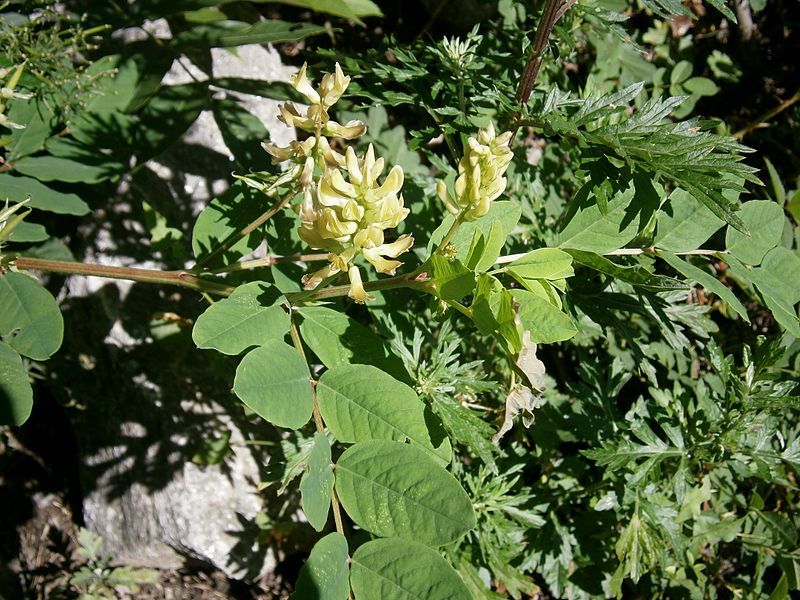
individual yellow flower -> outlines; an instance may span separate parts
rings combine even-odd
[[[451,195],[443,181],[437,182],[437,193],[447,209],[454,214],[460,214],[463,221],[473,221],[488,213],[491,202],[501,195],[507,184],[507,180],[503,176],[514,154],[507,145],[513,133],[507,132],[497,136],[492,122],[486,128],[479,131],[477,138],[469,138],[463,158],[459,161],[458,174],[455,184],[455,198]]]

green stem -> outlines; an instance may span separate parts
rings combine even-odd
[[[15,267],[23,270],[35,270],[66,275],[94,276],[104,278],[126,280],[148,283],[174,285],[209,293],[226,296],[230,294],[235,288],[231,286],[207,280],[187,271],[163,271],[151,269],[134,268],[51,260],[23,257],[17,257],[12,261]]]
[[[363,287],[367,291],[378,291],[390,289],[407,288],[414,288],[424,291],[428,284],[427,280],[423,280],[417,279],[418,273],[414,273],[401,275],[382,280],[365,282]],[[325,288],[321,287],[311,291],[303,292],[287,293],[286,296],[289,301],[294,303],[344,296],[348,294],[350,290],[350,285],[339,285]]]
[[[439,244],[435,252],[440,253],[445,249],[455,235],[463,221],[462,214],[456,215],[456,217],[452,225],[445,235],[441,242]]]

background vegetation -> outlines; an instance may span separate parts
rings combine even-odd
[[[283,213],[210,260],[211,249],[264,212],[265,204],[240,180],[200,211],[184,193],[180,203],[157,205],[130,191],[154,185],[143,166],[149,160],[187,151],[181,137],[204,110],[212,113],[234,162],[191,148],[199,172],[279,174],[259,145],[268,135],[261,121],[219,92],[236,91],[282,100],[302,100],[289,85],[212,75],[210,48],[275,43],[287,65],[308,62],[317,79],[337,62],[354,79],[336,114],[340,123],[358,117],[369,125],[362,143],[404,169],[408,217],[398,232],[414,234],[420,251],[407,261],[409,272],[426,260],[428,238],[442,240],[444,209],[434,190],[437,179],[452,183],[466,140],[490,120],[518,134],[506,193],[479,230],[496,252],[473,249],[473,230],[454,241],[460,267],[433,277],[473,277],[462,294],[430,296],[411,289],[376,291],[377,301],[364,305],[334,298],[342,336],[321,340],[309,311],[300,328],[311,364],[332,368],[340,356],[377,366],[408,384],[442,422],[456,450],[450,469],[471,498],[477,526],[439,551],[476,598],[697,597],[785,598],[800,587],[796,474],[800,461],[797,382],[800,377],[800,197],[798,32],[800,7],[795,0],[750,1],[588,0],[571,1],[549,37],[541,40],[544,2],[504,0],[497,2],[242,2],[149,0],[136,2],[0,3],[0,70],[2,82],[0,197],[33,210],[20,222],[6,214],[1,285],[43,309],[24,323],[8,290],[0,296],[0,358],[6,404],[2,439],[3,559],[25,555],[25,540],[13,532],[33,517],[33,492],[58,491],[81,524],[78,455],[90,451],[70,434],[72,423],[119,417],[104,398],[145,370],[165,395],[165,435],[160,457],[179,451],[180,460],[141,478],[154,487],[184,460],[224,465],[233,452],[223,421],[181,412],[181,397],[212,396],[237,418],[264,465],[265,512],[255,526],[260,543],[277,549],[283,563],[270,588],[229,583],[229,595],[288,594],[319,534],[295,522],[301,499],[296,483],[315,440],[312,428],[281,431],[248,411],[230,393],[238,359],[194,349],[191,326],[205,309],[191,288],[209,292],[259,279],[291,294],[304,270],[290,261],[238,272],[227,268],[267,240],[272,255],[303,253],[291,212]],[[153,572],[112,568],[92,535],[64,527],[66,539],[50,540],[54,561],[37,573],[18,565],[2,572],[10,594],[112,594],[134,585],[158,594]],[[490,322],[467,318],[453,306],[466,298],[496,307],[491,276],[500,278],[511,294],[534,293],[547,308],[517,315],[531,325],[546,372],[542,394],[521,407],[509,433],[495,437],[511,410],[505,403],[514,371],[503,350],[517,326],[489,308]],[[76,299],[55,267],[39,286],[21,272],[47,261],[91,258],[100,251],[157,263],[166,270],[156,281],[183,287],[154,287],[140,281],[122,304],[101,294]],[[548,271],[494,259],[556,246],[568,251],[567,265]],[[177,86],[161,84],[174,60],[190,62],[208,75]],[[529,97],[518,103],[531,50],[541,47],[543,60]],[[122,352],[103,341],[118,318],[139,344]],[[166,18],[173,37],[120,34]],[[190,432],[188,448],[169,447],[169,431]],[[194,257],[205,261],[205,272],[179,276]],[[127,454],[141,461],[149,450],[128,439]],[[350,523],[351,550],[368,538]],[[210,283],[209,269],[231,271]]]

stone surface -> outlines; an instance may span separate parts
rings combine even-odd
[[[189,561],[205,562],[234,578],[254,579],[275,568],[275,555],[255,544],[254,519],[265,503],[255,490],[266,458],[244,445],[246,422],[227,387],[208,393],[209,385],[194,382],[207,375],[209,358],[190,347],[167,360],[175,361],[174,369],[164,369],[165,349],[141,326],[148,316],[130,315],[131,308],[165,305],[152,296],[197,303],[197,298],[125,282],[72,277],[64,301],[66,318],[81,321],[90,320],[88,340],[75,340],[72,352],[87,368],[82,380],[72,383],[87,407],[86,417],[77,424],[76,433],[82,453],[83,510],[86,526],[104,538],[106,551],[119,563],[174,569]],[[134,178],[121,182],[118,202],[113,203],[99,228],[85,234],[96,241],[82,259],[105,264],[159,268],[159,262],[137,260],[135,248],[149,237],[130,215],[143,201],[183,207],[179,217],[185,230],[209,199],[225,190],[233,170],[230,153],[211,114],[203,113],[174,148],[146,165]],[[235,54],[218,48],[212,51],[214,75],[286,81],[294,69],[282,65],[276,51],[258,46],[243,46]],[[230,94],[264,122],[274,140],[286,144],[294,133],[276,119],[277,102],[243,94]],[[217,466],[200,466],[191,461],[196,444],[229,432],[234,453]],[[176,84],[205,76],[184,57],[166,74],[164,84]],[[169,36],[169,30],[156,23],[150,27],[158,36]],[[140,295],[151,294],[146,302]]]

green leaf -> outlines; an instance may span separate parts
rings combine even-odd
[[[478,229],[475,230],[470,248],[467,254],[466,265],[469,269],[480,272],[485,271],[495,263],[505,243],[507,233],[499,219],[494,219],[491,224],[487,233],[484,233]]]
[[[113,177],[119,173],[114,169],[110,169],[106,166],[95,166],[78,161],[51,156],[29,157],[21,159],[14,163],[15,171],[42,181],[56,181],[93,184]]]
[[[432,254],[420,271],[428,272],[431,279],[430,293],[445,301],[459,301],[465,296],[471,293],[475,286],[475,274],[457,259],[449,259],[439,254]]]
[[[289,597],[295,600],[346,600],[350,591],[348,559],[348,546],[346,538],[342,534],[334,532],[329,534],[318,541],[313,548],[308,559],[300,570],[294,593]]]
[[[715,96],[719,91],[718,86],[710,79],[703,77],[691,77],[682,84],[690,92],[702,96]]]
[[[49,136],[53,125],[54,114],[48,103],[36,98],[26,101],[16,100],[12,103],[8,112],[8,117],[11,122],[26,125],[24,129],[14,129],[10,136],[10,151],[8,157],[13,164],[21,158],[34,153],[42,149],[45,141]]]
[[[8,272],[0,277],[0,334],[8,345],[21,354],[35,360],[45,360],[57,351],[61,344],[63,336],[63,319],[57,303],[51,294],[34,279],[21,273]]]
[[[233,390],[237,397],[257,414],[266,420],[278,426],[297,430],[308,422],[313,410],[313,399],[309,372],[307,364],[296,350],[279,340],[269,340],[264,345],[249,352],[241,362],[236,371]]]
[[[514,289],[511,293],[515,301],[519,304],[518,315],[522,329],[530,331],[531,341],[535,343],[552,343],[569,339],[577,333],[577,329],[571,319],[554,305],[531,292],[524,290]]]
[[[448,464],[451,458],[451,446],[442,426],[412,388],[393,378],[376,367],[365,365],[347,365],[335,367],[324,373],[317,384],[317,398],[323,419],[335,437],[341,442],[350,443],[371,440],[409,440],[443,465]]]
[[[693,69],[692,64],[689,62],[684,60],[677,63],[670,74],[670,84],[676,84],[681,83],[687,80],[691,74]]]
[[[322,531],[326,524],[330,507],[334,481],[334,476],[331,464],[331,448],[328,439],[324,433],[318,431],[314,437],[314,443],[308,458],[306,469],[301,479],[300,486],[302,508],[309,522],[315,530]]]
[[[436,551],[413,541],[390,538],[370,541],[358,548],[352,557],[351,572],[351,584],[356,600],[373,600],[377,599],[396,600],[466,600],[472,597],[469,591],[453,567]]]
[[[251,23],[229,20],[197,25],[188,30],[177,35],[173,40],[171,45],[178,48],[187,47],[193,48],[202,47],[233,47],[248,44],[261,44],[298,41],[310,36],[322,34],[327,31],[324,27],[308,23],[291,23],[278,20],[268,20]]]
[[[383,340],[369,329],[341,312],[323,307],[303,307],[298,310],[302,318],[300,329],[303,340],[311,349],[325,366],[329,368],[356,363],[374,365],[397,379],[409,381],[408,375],[401,363],[389,352]]]
[[[493,454],[497,447],[490,441],[495,432],[491,425],[484,421],[469,408],[457,401],[448,397],[434,398],[431,407],[435,414],[440,418],[445,429],[450,432],[454,440],[466,446],[490,467],[494,473],[498,471]]]
[[[359,17],[383,16],[383,14],[378,6],[370,0],[275,0],[282,3],[302,7],[318,12],[323,12],[347,19],[353,20],[360,24],[363,24]]]
[[[504,241],[517,224],[521,215],[521,207],[516,201],[496,201],[491,204],[489,212],[483,217],[475,221],[463,223],[451,241],[457,250],[456,256],[462,263],[466,262],[476,231],[480,231],[485,237],[489,236],[495,221],[499,221],[500,235]],[[448,214],[443,220],[441,225],[432,234],[428,247],[429,251],[438,245],[452,225],[455,218],[452,214]],[[484,265],[488,260],[488,253],[486,259],[480,261]]]
[[[716,278],[707,272],[697,267],[675,255],[666,251],[659,251],[658,255],[677,271],[689,279],[695,281],[701,285],[707,290],[717,295],[729,305],[738,314],[747,322],[750,322],[746,309],[731,290]]]
[[[514,307],[514,300],[511,293],[503,287],[495,277],[485,274],[478,276],[478,283],[470,309],[472,318],[481,333],[486,334],[496,333],[506,342],[509,352],[515,353],[520,349],[522,344],[516,324],[516,313]]]
[[[800,337],[800,322],[795,306],[800,300],[800,286],[795,282],[800,281],[800,256],[795,252],[783,247],[776,247],[767,253],[760,267],[747,269],[739,265],[731,264],[732,273],[746,281],[752,282],[762,296],[766,305],[770,310],[777,321],[794,337]]]
[[[12,202],[19,202],[30,196],[27,207],[53,212],[59,214],[84,215],[90,211],[89,206],[75,194],[59,192],[44,185],[35,179],[27,177],[15,176],[5,173],[0,175],[0,201],[10,200]]]
[[[18,426],[22,424],[29,418],[33,404],[33,393],[28,378],[28,374],[18,353],[11,346],[0,340],[0,425],[9,425]]]
[[[564,251],[554,248],[539,248],[528,253],[508,265],[507,269],[513,276],[525,279],[543,279],[552,280],[563,279],[573,276],[574,272],[572,266],[572,256]]]
[[[198,348],[211,348],[228,355],[237,355],[254,346],[262,345],[270,340],[282,340],[290,327],[289,315],[279,303],[282,296],[272,285],[262,282],[252,282],[238,287],[229,297],[217,301],[198,317],[193,328],[192,337]]]
[[[601,254],[621,248],[635,238],[640,229],[640,219],[631,218],[631,203],[633,202],[636,191],[632,183],[627,189],[619,191],[608,201],[608,209],[605,215],[601,213],[600,208],[594,203],[584,202],[557,237],[557,245],[565,250],[569,248],[594,252]]]
[[[779,174],[771,162],[765,157],[764,159],[770,179],[770,185],[772,189],[774,199],[780,206],[784,206],[786,202],[786,197],[787,195]]]
[[[232,99],[213,99],[212,106],[215,120],[221,132],[225,144],[230,150],[241,168],[258,171],[266,167],[269,163],[268,156],[261,146],[262,141],[269,139],[269,134],[260,119],[242,107],[239,103]]]
[[[767,252],[779,244],[783,230],[785,221],[782,208],[774,202],[769,200],[762,200],[758,201],[751,201],[744,204],[739,214],[747,229],[751,234],[748,236],[730,227],[726,234],[726,247],[728,252],[738,259],[747,264],[754,266],[760,264]]]
[[[7,240],[19,243],[30,243],[41,242],[46,240],[50,237],[43,225],[23,221],[16,225]]]
[[[670,196],[668,201],[659,210],[657,214],[657,228],[653,243],[655,247],[673,252],[684,252],[697,249],[705,243],[713,234],[723,226],[724,222],[715,215],[703,204],[694,199],[689,193],[681,189],[676,189]]]
[[[471,501],[456,479],[423,451],[401,442],[377,440],[358,443],[346,450],[337,462],[335,487],[343,507],[358,526],[376,535],[384,537],[396,536],[434,546],[450,543],[474,527],[476,523]]]
[[[683,289],[687,288],[685,282],[669,277],[652,273],[640,265],[632,266],[626,266],[620,265],[602,256],[593,253],[571,249],[567,251],[572,255],[576,262],[602,273],[621,280],[632,285],[655,291],[663,291]]]
[[[201,260],[259,217],[267,209],[255,191],[243,184],[239,183],[233,185],[224,193],[211,201],[198,217],[193,228],[192,241],[192,248],[197,259]],[[205,266],[211,267],[229,265],[256,249],[264,239],[264,228],[260,227],[238,241]]]

